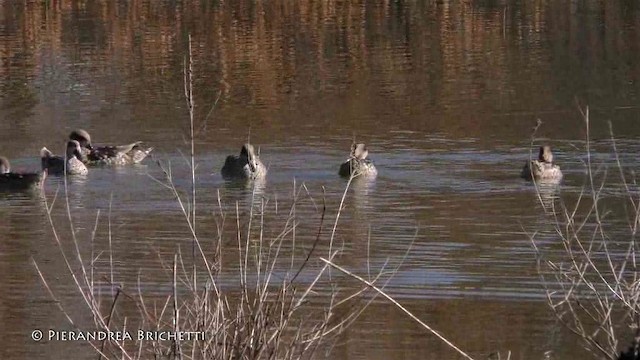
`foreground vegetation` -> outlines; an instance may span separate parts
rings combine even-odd
[[[530,234],[530,239],[537,255],[539,275],[545,288],[547,301],[550,309],[560,322],[581,340],[587,350],[597,359],[640,359],[640,279],[638,275],[638,247],[636,239],[640,222],[640,193],[632,173],[625,171],[612,134],[611,141],[614,162],[613,171],[609,172],[606,164],[594,164],[589,137],[589,109],[581,111],[587,131],[585,146],[585,175],[583,189],[575,201],[568,201],[566,195],[555,201],[547,201],[543,188],[544,184],[536,184],[540,200],[553,222],[554,235],[551,242],[543,242],[538,233]],[[621,217],[628,220],[625,227],[615,221]],[[624,216],[610,216],[617,210],[622,211]],[[559,250],[555,246],[558,239],[562,246]]]
[[[234,214],[225,213],[221,199],[217,198],[218,210],[211,217],[217,228],[216,236],[202,239],[197,222],[200,207],[197,196],[195,142],[199,129],[206,128],[206,122],[213,109],[209,110],[203,123],[197,125],[193,92],[191,49],[189,40],[189,56],[185,57],[184,78],[184,93],[189,113],[188,147],[189,151],[190,188],[177,188],[170,163],[157,161],[164,177],[155,179],[172,195],[180,211],[176,222],[185,224],[191,244],[190,255],[180,249],[169,258],[161,258],[172,291],[161,296],[144,294],[140,273],[135,287],[114,282],[114,266],[111,221],[106,239],[97,238],[96,231],[100,217],[98,213],[90,241],[92,245],[88,254],[78,240],[67,195],[67,178],[64,182],[67,218],[72,231],[68,240],[58,233],[58,227],[51,215],[57,196],[47,206],[47,213],[54,237],[82,303],[93,323],[89,325],[79,309],[69,307],[60,299],[35,260],[34,265],[50,295],[56,302],[76,334],[90,334],[93,330],[116,335],[98,339],[85,339],[102,359],[120,359],[159,358],[164,359],[306,359],[331,348],[331,344],[380,294],[466,359],[472,359],[439,333],[417,318],[384,291],[385,286],[397,271],[402,261],[394,267],[385,263],[377,274],[357,275],[336,263],[343,249],[334,243],[345,198],[353,177],[348,182],[337,210],[327,209],[325,198],[310,201],[319,219],[316,230],[304,238],[314,238],[311,247],[304,249],[305,257],[294,256],[300,235],[297,229],[299,222],[296,213],[304,194],[311,197],[304,184],[296,188],[286,216],[281,222],[277,221],[277,205],[273,209],[258,193],[255,183],[247,211],[236,202]],[[224,254],[228,265],[230,256],[234,275],[223,269],[222,246],[231,242],[237,245],[233,254]],[[106,251],[94,254],[94,245],[102,242]],[[109,258],[106,269],[99,267],[98,258]],[[334,216],[329,232],[325,230],[325,219]],[[230,288],[221,285],[231,277],[236,286]],[[225,232],[226,223],[235,225],[234,233]],[[344,286],[345,278],[354,279],[349,286]],[[144,331],[141,339],[138,330]]]

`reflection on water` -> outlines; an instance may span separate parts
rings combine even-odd
[[[552,212],[555,210],[555,201],[560,198],[560,185],[552,183],[543,183],[536,183],[538,196],[539,196],[545,211]]]
[[[348,199],[347,201],[354,204],[356,211],[363,211],[374,210],[371,206],[370,200],[370,196],[376,192],[376,178],[372,177],[358,176],[353,179],[349,184],[350,189],[352,189],[353,193],[353,198]]]
[[[256,201],[264,196],[267,183],[267,178],[262,178],[249,181],[243,180],[225,180],[223,188],[226,194],[232,195],[231,201],[238,201],[242,197],[252,196]]]
[[[584,130],[576,102],[590,105],[593,162],[612,164],[608,120],[620,138],[617,144],[625,175],[637,171],[640,129],[637,124],[640,87],[639,41],[640,9],[635,2],[514,2],[494,1],[376,2],[306,1],[302,2],[206,1],[161,2],[145,0],[130,2],[64,0],[37,2],[0,1],[0,141],[2,153],[15,161],[14,167],[22,171],[38,171],[40,147],[64,142],[72,128],[85,128],[102,143],[146,142],[157,149],[142,166],[91,169],[86,179],[68,177],[69,210],[83,249],[102,248],[111,229],[116,281],[136,289],[138,273],[144,277],[143,290],[164,299],[169,292],[158,259],[191,247],[188,229],[171,191],[151,178],[165,179],[154,160],[169,161],[179,195],[190,194],[190,173],[184,153],[188,125],[182,73],[187,34],[193,35],[197,140],[198,228],[203,238],[216,240],[218,212],[245,214],[251,210],[279,224],[295,213],[298,248],[282,250],[302,257],[315,238],[322,205],[334,220],[346,183],[336,172],[353,137],[370,145],[379,174],[375,180],[355,179],[347,192],[335,240],[345,249],[340,262],[360,274],[400,257],[413,244],[406,262],[387,290],[464,349],[481,358],[491,352],[511,350],[517,359],[539,359],[549,350],[559,359],[582,356],[581,348],[549,317],[535,271],[535,260],[526,233],[537,232],[543,244],[555,244],[548,211],[561,195],[570,203],[578,197],[584,182]],[[29,260],[32,256],[51,274],[61,274],[65,268],[51,234],[42,199],[22,193],[0,198],[0,267],[4,270],[0,333],[6,338],[0,357],[59,358],[78,345],[27,342],[25,335],[34,328],[60,328],[65,322],[45,292]],[[376,303],[348,333],[333,355],[338,358],[451,358],[451,352],[384,303]],[[521,166],[529,157],[529,138],[537,119],[543,121],[535,142],[552,144],[566,180],[559,188],[539,186],[540,199],[533,184],[518,179]],[[228,183],[218,174],[227,154],[235,154],[250,133],[252,143],[259,143],[269,174],[266,183]],[[49,177],[44,189],[52,210],[52,217],[64,239],[69,235],[63,178]],[[54,285],[67,301],[77,296],[63,275]],[[623,194],[617,188],[602,194],[613,199]],[[232,235],[222,251],[238,248]],[[223,230],[234,235],[231,215]],[[226,287],[238,285],[230,274]],[[300,204],[292,211],[294,193]]]

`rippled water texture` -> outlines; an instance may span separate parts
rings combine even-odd
[[[145,293],[163,300],[172,292],[158,257],[168,259],[179,248],[190,252],[188,231],[170,191],[150,178],[163,176],[154,160],[170,161],[178,189],[191,191],[187,159],[188,110],[184,98],[183,69],[189,33],[192,37],[197,137],[199,223],[204,236],[214,237],[216,226],[210,215],[218,211],[218,194],[226,212],[247,211],[263,199],[276,219],[287,213],[295,189],[300,190],[298,249],[292,253],[302,258],[314,240],[324,191],[332,223],[347,182],[337,176],[339,164],[347,158],[352,141],[366,142],[379,174],[375,181],[356,182],[348,192],[336,240],[345,249],[339,263],[358,273],[399,261],[411,243],[413,248],[387,290],[421,318],[478,359],[496,351],[513,353],[511,359],[580,358],[586,354],[548,311],[527,232],[539,231],[542,244],[559,251],[549,218],[539,204],[533,186],[517,177],[529,154],[531,130],[541,120],[534,144],[550,143],[566,177],[560,189],[550,189],[543,200],[550,202],[559,194],[575,200],[583,187],[586,127],[577,108],[589,104],[595,162],[613,164],[608,121],[612,124],[625,171],[637,170],[639,143],[640,9],[635,1],[503,1],[153,1],[0,1],[0,153],[12,159],[14,170],[39,170],[38,152],[43,145],[61,154],[67,134],[78,126],[91,132],[94,144],[127,143],[140,140],[154,147],[154,158],[134,167],[93,169],[87,178],[68,182],[68,201],[80,245],[87,252],[99,211],[96,247],[104,250],[110,212],[115,280],[134,290],[140,273]],[[69,239],[63,180],[49,177],[45,197],[31,194],[0,194],[0,336],[0,358],[59,359],[73,353],[93,358],[91,349],[81,343],[33,342],[28,338],[32,329],[70,328],[35,272],[32,257],[45,271],[61,301],[72,304],[80,300],[53,237],[45,212],[58,192],[51,214],[61,235]],[[454,352],[382,300],[375,302],[337,344],[332,359],[455,359]],[[270,173],[255,199],[247,188],[223,182],[219,172],[227,154],[237,154],[247,138],[258,147]],[[233,270],[222,286],[238,287]],[[236,247],[232,236],[222,249]],[[328,253],[324,242],[318,251]]]

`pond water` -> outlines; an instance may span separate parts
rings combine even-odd
[[[215,238],[214,212],[218,211],[218,195],[227,214],[250,209],[252,190],[224,182],[219,173],[226,155],[238,153],[247,138],[259,148],[270,175],[257,194],[277,217],[288,212],[293,192],[305,184],[297,210],[299,249],[289,251],[302,258],[315,237],[324,190],[331,226],[347,183],[337,175],[339,164],[346,159],[353,139],[366,143],[379,174],[375,181],[351,184],[335,238],[344,251],[338,262],[358,274],[401,260],[410,245],[410,252],[386,290],[418,316],[475,357],[486,358],[491,352],[511,353],[511,359],[576,358],[586,354],[571,334],[560,326],[548,309],[537,274],[535,256],[526,232],[540,231],[544,244],[554,245],[552,220],[541,208],[533,186],[518,177],[529,152],[532,132],[538,118],[542,121],[534,144],[550,143],[566,177],[559,192],[575,200],[583,186],[586,126],[578,108],[589,104],[594,160],[612,165],[609,126],[611,122],[625,171],[638,170],[640,77],[640,6],[634,2],[473,1],[303,1],[144,1],[128,2],[66,0],[39,2],[0,1],[0,153],[11,159],[14,170],[39,170],[39,149],[45,146],[61,154],[68,132],[81,127],[92,133],[94,145],[142,141],[154,147],[153,157],[140,166],[92,169],[86,179],[69,179],[69,209],[82,249],[87,250],[99,211],[96,239],[104,247],[110,213],[115,280],[135,289],[138,273],[143,274],[146,293],[163,299],[172,292],[158,257],[170,259],[176,250],[191,251],[188,231],[172,193],[151,178],[163,176],[155,161],[170,162],[177,188],[190,192],[187,137],[190,119],[184,97],[183,66],[190,33],[193,51],[196,142],[199,226],[202,236]],[[60,300],[73,303],[79,298],[52,235],[44,199],[51,205],[53,221],[67,242],[69,233],[62,179],[48,178],[44,197],[5,193],[0,199],[0,334],[4,338],[0,358],[59,359],[73,351],[94,358],[87,345],[55,342],[34,343],[29,339],[32,329],[70,328],[38,277],[31,258],[43,269]],[[458,355],[381,299],[374,302],[334,348],[331,359],[453,359]],[[231,270],[223,286],[236,286]],[[233,236],[221,248],[237,248]],[[317,251],[328,254],[325,241]]]

